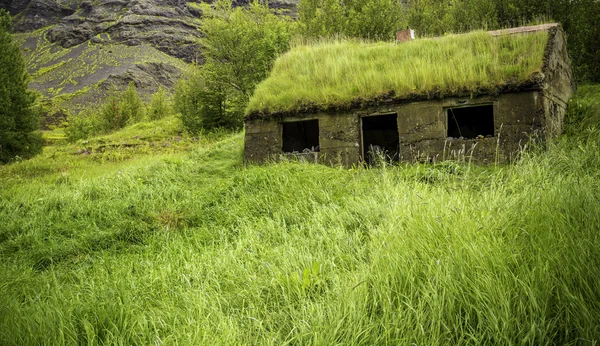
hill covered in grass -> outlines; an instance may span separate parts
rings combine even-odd
[[[246,111],[250,115],[300,111],[306,109],[348,108],[352,105],[389,98],[404,99],[423,97],[478,93],[482,91],[491,91],[508,86],[517,87],[522,84],[531,84],[542,69],[544,53],[548,40],[548,33],[544,31],[523,35],[507,35],[493,36],[483,31],[478,31],[466,34],[424,39],[398,44],[386,42],[372,43],[357,41],[346,41],[320,42],[296,47],[278,59],[268,78],[258,85]]]
[[[27,68],[32,77],[30,87],[41,92],[46,97],[52,99],[56,108],[65,108],[78,111],[83,108],[95,105],[106,96],[112,88],[123,90],[130,81],[135,83],[143,96],[157,91],[160,85],[171,89],[181,74],[188,73],[191,67],[183,61],[158,50],[149,45],[128,46],[124,44],[101,42],[108,39],[108,35],[99,36],[97,43],[85,42],[69,48],[64,48],[48,41],[48,28],[16,35],[16,39],[21,43]]]
[[[571,102],[566,134],[545,151],[528,150],[515,165],[481,167],[459,162],[346,169],[290,162],[246,167],[242,166],[243,136],[239,133],[206,134],[194,139],[182,135],[174,118],[134,126],[117,133],[74,144],[56,144],[32,160],[0,167],[0,345],[66,344],[296,344],[307,345],[354,344],[592,344],[600,341],[600,183],[600,87],[580,87],[577,97]]]

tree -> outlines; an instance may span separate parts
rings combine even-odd
[[[231,0],[218,0],[213,4],[202,4],[203,16],[201,30],[204,36],[201,40],[202,52],[205,63],[196,74],[184,80],[178,87],[175,95],[177,107],[188,130],[195,133],[201,128],[209,129],[218,127],[241,128],[243,124],[243,114],[250,97],[258,83],[266,77],[276,57],[288,49],[292,32],[291,21],[275,15],[269,8],[258,1],[253,1],[248,8],[239,7],[233,8]]]
[[[151,120],[155,120],[163,118],[172,114],[170,99],[168,94],[166,90],[161,86],[159,86],[158,91],[152,95],[149,108],[148,106],[147,117]]]
[[[402,1],[398,0],[300,0],[298,8],[301,30],[305,37],[323,37],[340,35],[378,40],[392,40],[396,31],[403,26],[404,12]]]
[[[237,120],[238,114],[239,113],[228,111],[227,98],[222,89],[217,89],[222,85],[215,83],[214,88],[209,87],[205,81],[203,70],[196,68],[194,72],[179,81],[175,87],[174,100],[175,110],[180,113],[182,121],[186,129],[192,134],[196,134],[203,129],[210,129],[222,127],[237,127],[241,120],[241,114]],[[230,119],[231,115],[237,119]]]
[[[133,124],[139,122],[143,119],[144,115],[144,107],[142,102],[137,92],[136,85],[131,81],[125,91],[121,95],[119,101],[119,106],[123,120],[124,126]]]
[[[0,163],[5,163],[19,157],[24,158],[29,158],[42,151],[42,139],[39,131],[39,113],[35,111],[34,106],[36,98],[34,93],[28,89],[29,76],[19,47],[12,39],[11,17],[7,11],[0,9],[0,139]]]

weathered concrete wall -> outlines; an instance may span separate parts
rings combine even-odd
[[[515,157],[520,150],[527,144],[531,136],[540,136],[543,132],[546,102],[542,91],[524,92],[474,98],[452,98],[403,104],[395,104],[361,109],[354,112],[334,114],[321,113],[307,118],[287,118],[283,121],[297,121],[318,118],[319,122],[319,138],[320,150],[317,161],[324,164],[349,166],[360,163],[362,159],[361,117],[394,113],[398,114],[398,130],[400,141],[400,159],[407,162],[448,160],[446,159],[471,160],[482,163],[505,162]],[[485,105],[493,105],[494,115],[494,137],[471,139],[448,139],[447,109],[454,107]],[[246,131],[245,156],[246,162],[263,162],[269,160],[276,160],[282,156],[282,120],[252,120],[246,122]]]
[[[359,118],[353,113],[344,113],[336,115],[324,114],[319,118],[320,136],[320,162],[331,165],[342,165],[347,167],[360,162],[360,140]]]
[[[567,45],[564,33],[560,27],[555,27],[549,31],[549,39],[544,58],[544,64],[542,69],[544,76],[543,94],[544,98],[544,108],[545,112],[544,123],[546,138],[548,140],[562,133],[563,129],[564,118],[567,109],[568,101],[575,91],[575,83],[572,70],[569,63],[569,59],[567,49]]]
[[[291,158],[303,158],[313,161],[313,153],[309,158],[302,154],[294,155],[287,155],[283,154],[282,127],[283,122],[319,119],[319,141],[320,151],[317,155],[317,162],[332,165],[338,165],[349,166],[360,161],[360,142],[359,119],[354,113],[329,114],[323,113],[314,115],[308,118],[287,118],[283,120],[252,120],[246,122],[245,145],[245,162],[250,163],[260,163],[272,160],[276,161],[282,157]]]
[[[451,159],[466,160],[472,160],[482,163],[505,162],[515,156],[528,140],[529,136],[540,131],[543,114],[543,107],[541,94],[536,91],[510,94],[505,94],[494,97],[488,96],[471,99],[467,98],[452,98],[436,101],[421,102],[402,106],[397,109],[399,116],[400,153],[402,161],[435,161]],[[493,104],[494,114],[494,137],[475,139],[451,139],[447,137],[447,109],[453,107],[473,106]]]
[[[264,120],[260,119],[246,122],[245,135],[245,150],[244,159],[246,163],[262,163],[275,158],[282,153],[282,148],[283,144],[282,137],[282,128],[281,123],[275,119]]]

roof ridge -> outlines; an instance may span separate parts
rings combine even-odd
[[[557,23],[547,23],[545,24],[536,25],[530,26],[526,26],[504,29],[496,30],[492,31],[488,31],[489,34],[493,36],[507,35],[522,34],[535,32],[542,31],[547,31],[552,28],[557,27],[561,24]]]

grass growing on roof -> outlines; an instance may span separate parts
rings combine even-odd
[[[444,94],[466,93],[484,89],[494,89],[504,84],[525,82],[535,73],[541,70],[544,52],[548,37],[547,31],[524,35],[508,35],[494,37],[482,31],[461,35],[453,35],[436,39],[423,39],[397,45],[393,43],[369,43],[358,41],[339,41],[300,46],[295,48],[277,60],[269,77],[259,85],[248,106],[247,113],[295,112],[307,107],[313,108],[346,107],[355,102],[369,101],[392,95],[397,98],[426,95],[433,92]]]

